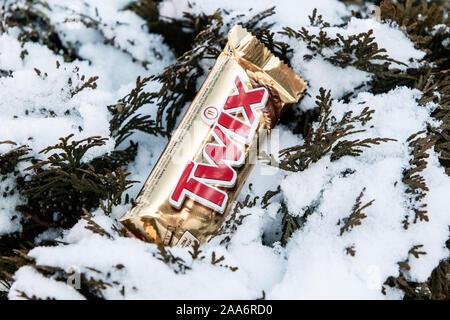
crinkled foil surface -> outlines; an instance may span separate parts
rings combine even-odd
[[[182,120],[148,178],[136,200],[134,207],[119,220],[132,234],[143,240],[170,246],[188,246],[197,241],[202,242],[219,230],[253,167],[257,157],[257,146],[263,146],[268,133],[276,124],[285,105],[297,102],[306,86],[305,82],[291,69],[276,57],[250,33],[237,24],[229,31],[227,44]],[[208,180],[201,180],[226,194],[227,198],[223,208],[219,210],[210,205],[206,205],[199,199],[194,196],[186,195],[178,205],[168,199],[173,196],[174,191],[189,163],[213,164],[210,159],[205,159],[205,145],[214,143],[220,145],[223,139],[236,146],[238,152],[242,152],[243,163],[234,166],[227,161],[230,170],[223,172],[235,172],[234,182],[230,185],[225,186],[221,183],[215,184]],[[254,124],[255,135],[247,141],[240,141],[235,133],[217,124],[222,114],[230,111],[223,109],[230,96],[240,93],[239,89],[246,92],[253,90],[261,94],[257,98],[261,98],[261,106],[256,110]],[[243,111],[231,115],[245,124],[250,121]],[[238,83],[242,83],[242,87],[236,87]],[[263,97],[264,92],[268,93]]]

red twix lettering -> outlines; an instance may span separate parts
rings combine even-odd
[[[169,199],[170,205],[180,209],[186,197],[190,198],[223,214],[229,197],[226,192],[217,187],[231,187],[235,185],[237,174],[232,167],[238,167],[242,165],[245,159],[245,146],[235,143],[232,138],[247,144],[251,142],[257,130],[259,117],[256,113],[256,109],[261,108],[266,104],[268,93],[266,88],[248,89],[240,77],[236,76],[234,82],[235,94],[228,96],[220,113],[213,122],[212,135],[217,143],[207,143],[203,150],[203,156],[207,160],[207,164],[189,161],[183,171]],[[235,116],[238,112],[243,115],[244,121]],[[211,120],[205,117],[206,121]]]

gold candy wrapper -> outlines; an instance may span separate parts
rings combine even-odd
[[[263,132],[265,137],[276,124],[285,105],[296,102],[307,85],[296,73],[276,57],[250,33],[237,24],[228,32],[228,42],[170,140],[144,185],[136,200],[134,207],[119,220],[133,235],[143,240],[170,246],[187,247],[198,241],[202,243],[220,228],[253,167],[257,156],[255,151],[258,144],[265,143],[258,137]]]

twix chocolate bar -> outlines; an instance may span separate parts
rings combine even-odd
[[[169,246],[188,246],[198,241],[202,243],[220,228],[253,167],[257,156],[255,151],[258,144],[265,143],[258,138],[263,132],[265,137],[276,124],[286,104],[296,103],[307,85],[296,73],[276,57],[250,33],[237,24],[228,32],[228,42],[170,140],[144,185],[136,200],[134,207],[119,220],[133,234],[140,239]]]

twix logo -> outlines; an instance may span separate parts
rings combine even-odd
[[[215,142],[204,144],[203,155],[208,163],[197,163],[189,160],[169,198],[170,205],[180,209],[186,197],[190,198],[220,213],[224,212],[228,199],[227,193],[217,187],[232,187],[236,184],[237,172],[232,168],[241,166],[245,160],[245,146],[251,142],[256,132],[260,118],[256,113],[256,109],[265,106],[269,94],[265,88],[248,89],[241,77],[237,76],[234,80],[234,94],[229,95],[220,111],[215,106],[209,106],[203,109],[202,116],[203,120],[212,125],[212,132]],[[236,144],[233,138],[240,142]],[[242,117],[237,117],[240,113]]]

